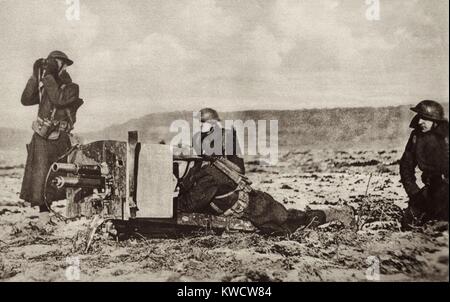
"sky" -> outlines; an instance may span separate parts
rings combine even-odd
[[[255,109],[290,109],[361,106],[384,106],[416,103],[424,98],[448,102],[449,0],[190,0],[80,0],[79,20],[70,19],[74,0],[0,0],[0,104],[0,127],[29,129],[38,107],[23,107],[20,102],[20,97],[27,80],[31,75],[33,61],[56,49],[66,52],[75,63],[68,70],[74,81],[80,85],[80,97],[86,101],[79,111],[76,128],[81,132],[116,124],[154,112],[196,110],[207,106],[223,111]]]

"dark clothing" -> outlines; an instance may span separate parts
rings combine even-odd
[[[236,184],[221,172],[211,165],[207,165],[199,168],[193,167],[186,176],[180,194],[180,206],[184,211],[193,212],[199,212],[217,214],[211,207],[210,204],[216,196],[219,196],[231,192],[236,188]],[[219,199],[218,205],[221,210],[225,211],[233,205],[235,200],[233,195],[226,198]]]
[[[38,80],[33,76],[29,79],[22,94],[21,102],[24,106],[39,105],[38,116],[43,119],[50,119],[54,107],[56,108],[55,119],[59,121],[71,122],[76,123],[76,110],[84,103],[79,97],[79,86],[71,81],[70,76],[65,72],[61,77],[56,79],[51,75],[45,76],[42,80],[44,86],[41,103],[39,103],[39,97]],[[67,109],[69,109],[70,115],[68,113]]]
[[[67,133],[63,132],[57,140],[46,140],[34,132],[31,142],[27,146],[27,152],[28,152],[22,184],[20,198],[31,203],[32,206],[44,205],[44,185],[46,177],[52,163],[54,162],[71,147],[70,139]],[[48,192],[47,199],[49,202],[66,198],[63,196],[57,196],[52,186],[48,185],[47,188]]]
[[[38,113],[38,117],[42,119],[50,119],[54,107],[56,110],[53,120],[64,121],[70,124],[72,128],[76,120],[76,112],[83,102],[78,96],[79,90],[77,84],[73,84],[68,73],[64,73],[56,79],[51,75],[46,76],[42,79],[44,90],[43,88],[41,102],[39,102],[39,95],[38,80],[33,75],[28,81],[22,95],[21,102],[24,106],[39,105]],[[58,139],[46,139],[34,132],[31,142],[27,146],[27,158],[23,180],[21,189],[20,198],[31,203],[32,206],[40,206],[44,205],[44,186],[46,177],[51,165],[55,161],[68,150],[71,146],[70,138],[68,133],[61,131]],[[47,199],[48,202],[65,198],[65,196],[58,196],[51,186],[47,187],[48,192]]]
[[[233,207],[238,200],[240,192],[236,190],[237,186],[234,182],[221,171],[212,165],[208,164],[203,166],[193,167],[183,181],[178,200],[179,208],[183,211],[220,215]],[[325,215],[320,211],[307,211],[305,212],[293,209],[288,210],[280,203],[267,193],[257,190],[252,190],[248,196],[248,206],[243,212],[241,218],[245,219],[253,223],[260,231],[270,233],[285,233],[294,232],[299,226],[309,224],[314,218],[317,224],[325,223]]]
[[[220,171],[211,165],[204,162],[196,162],[183,180],[181,186],[180,199],[180,205],[185,211],[196,212],[209,212],[216,214],[210,205],[214,197],[223,195],[231,192],[237,188],[236,184]],[[237,142],[236,131],[223,128],[217,124],[207,133],[196,133],[193,138],[193,146],[196,153],[200,155],[205,155],[213,157],[216,156],[224,157],[235,165],[235,170],[242,174],[245,174],[245,165],[243,159],[239,156],[241,152]],[[232,198],[220,198],[217,205],[223,210],[229,209],[234,203]],[[214,142],[220,143],[221,147],[214,149]],[[217,137],[213,135],[219,131],[221,135]],[[204,147],[209,147],[211,150],[205,150]],[[232,143],[232,145],[226,145]]]
[[[222,148],[217,149],[218,152],[211,152],[211,154],[207,154],[205,155],[212,156],[223,156],[234,164],[238,167],[241,174],[245,174],[245,166],[244,161],[241,157],[242,154],[239,146],[235,129],[228,129],[217,127],[219,128],[214,128],[208,133],[196,133],[193,138],[193,147],[196,153],[200,155],[204,155],[208,151],[204,150],[205,145],[209,145],[210,151],[217,151],[214,147],[214,131],[221,131],[222,135],[217,138],[218,142],[222,144]]]
[[[221,171],[213,165],[197,162],[186,176],[181,185],[180,194],[178,200],[181,211],[204,213],[215,215],[221,215],[235,205],[239,198],[240,193],[237,189],[237,184],[233,181]],[[267,193],[253,189],[248,195],[248,206],[243,211],[241,218],[245,219],[253,223],[261,232],[276,233],[285,233],[294,232],[299,226],[308,224],[314,218],[319,224],[324,223],[325,215],[320,211],[301,211],[292,209],[288,210],[280,203]],[[237,141],[235,131],[227,130],[221,128],[215,128],[210,133],[204,134],[196,134],[194,137],[194,148],[198,154],[206,154],[202,148],[209,145],[210,149],[218,152],[236,166],[234,169],[242,174],[246,173],[243,159],[239,157],[240,151]],[[222,135],[222,150],[218,149],[214,149],[214,140],[206,141],[213,131],[217,131],[221,129]],[[225,145],[233,141],[233,149],[229,146]],[[216,156],[219,154],[214,153],[207,156]]]
[[[427,221],[432,220],[448,221],[449,210],[448,206],[449,190],[449,186],[448,181],[439,180],[441,181],[436,180],[429,185],[427,185],[414,195],[410,199],[404,223],[405,224],[413,223],[419,225]]]
[[[48,207],[46,206],[48,205],[40,205],[39,208],[39,212],[41,213],[48,212],[50,211]]]
[[[415,217],[422,216],[427,220],[434,219],[441,219],[448,220],[448,176],[449,154],[449,133],[448,122],[440,122],[437,127],[425,133],[421,132],[417,126],[418,117],[413,119],[411,126],[414,129],[411,134],[403,155],[400,161],[400,171],[401,181],[410,199],[408,211],[412,213]],[[416,182],[415,171],[417,166],[422,172],[422,181],[426,186],[420,189]]]
[[[208,165],[204,167],[192,175],[192,180],[189,187],[184,187],[178,199],[180,209],[183,211],[220,215],[228,210],[237,202],[239,193],[236,189],[236,184],[220,171],[216,168]],[[286,233],[293,232],[300,226],[309,224],[314,218],[317,224],[325,223],[325,214],[321,211],[303,211],[292,209],[287,210],[284,206],[267,193],[258,190],[254,190],[249,193],[249,203],[241,218],[245,219],[253,223],[260,231],[268,233]],[[216,210],[210,205],[212,201],[217,208]],[[227,196],[221,197],[222,193]],[[225,193],[233,192],[229,195]]]

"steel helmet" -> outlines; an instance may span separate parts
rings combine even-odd
[[[212,120],[220,121],[220,119],[217,111],[211,108],[204,108],[200,110],[201,120],[201,122],[206,122]]]
[[[434,121],[445,121],[444,112],[442,105],[435,101],[431,100],[423,100],[414,107],[410,109],[416,113],[422,118]]]
[[[65,53],[61,51],[55,50],[56,51],[52,51],[48,56],[47,59],[53,58],[54,59],[60,59],[64,61],[67,65],[68,66],[72,65],[74,62],[71,60],[69,58]]]

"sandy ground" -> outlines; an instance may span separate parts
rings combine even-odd
[[[448,281],[448,225],[433,224],[413,232],[401,232],[398,225],[399,209],[406,206],[406,197],[399,181],[397,161],[401,155],[400,150],[335,151],[309,151],[284,152],[278,167],[266,167],[253,160],[248,162],[248,174],[255,187],[271,194],[288,208],[303,209],[307,206],[318,208],[346,204],[354,208],[360,217],[359,227],[344,227],[337,222],[314,229],[302,229],[289,236],[272,237],[255,234],[229,233],[214,235],[206,232],[178,239],[145,239],[138,237],[119,242],[97,236],[89,253],[83,254],[84,236],[89,221],[85,219],[69,222],[59,222],[56,226],[44,230],[35,228],[37,211],[18,199],[23,169],[23,156],[12,152],[0,154],[0,281],[65,281],[77,278],[76,272],[79,267],[80,281],[366,281],[376,276],[378,268],[380,281]],[[55,205],[55,210],[64,212],[64,201]]]

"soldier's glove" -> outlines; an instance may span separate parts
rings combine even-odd
[[[46,71],[46,73],[52,75],[56,78],[56,77],[58,73],[58,65],[57,61],[53,58],[50,58],[45,61],[44,68]]]
[[[33,75],[37,78],[39,74],[39,69],[42,69],[45,61],[45,59],[41,58],[37,60],[36,60],[34,64],[33,65]]]

